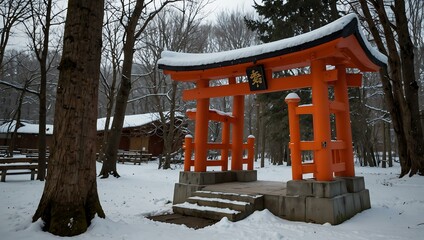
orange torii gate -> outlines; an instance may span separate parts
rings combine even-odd
[[[185,171],[190,171],[193,165],[195,172],[205,172],[208,166],[221,166],[221,171],[226,171],[228,167],[227,159],[229,149],[232,155],[231,170],[243,170],[243,164],[248,164],[247,170],[253,170],[253,145],[254,138],[250,137],[247,144],[243,144],[244,110],[244,95],[308,88],[312,88],[312,104],[298,106],[300,100],[296,94],[289,94],[285,100],[288,104],[290,132],[290,144],[292,164],[292,176],[294,180],[301,180],[306,173],[312,173],[317,181],[332,181],[334,176],[355,176],[354,167],[348,95],[347,87],[360,87],[363,75],[347,73],[346,68],[355,68],[362,72],[367,71],[375,72],[385,65],[386,57],[372,48],[359,28],[357,16],[351,14],[314,31],[291,38],[247,48],[217,53],[199,54],[180,53],[164,51],[157,66],[176,81],[191,81],[196,83],[196,88],[183,91],[183,100],[197,100],[196,109],[188,112],[188,117],[195,120],[195,137],[187,136],[185,140]],[[209,108],[210,98],[224,97],[233,96],[232,114],[222,114]],[[313,141],[301,141],[300,136],[299,115],[310,114],[313,118]],[[223,141],[219,144],[208,143],[208,121],[224,122],[222,137]],[[282,77],[274,77],[274,72],[300,67],[310,67],[310,74]],[[207,149],[220,149],[222,157],[220,161],[207,161]],[[311,163],[302,163],[301,151],[313,151],[315,160]],[[332,140],[330,118],[331,113],[335,115],[335,128],[336,138]],[[228,79],[227,85],[211,86],[210,81]],[[249,82],[237,81],[236,77],[247,76]],[[329,88],[334,89],[334,99],[329,99]],[[247,159],[243,159],[243,148],[249,151]],[[190,159],[194,149],[194,160]]]

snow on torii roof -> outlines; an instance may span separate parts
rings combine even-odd
[[[360,46],[365,53],[366,57],[374,64],[380,67],[385,65],[387,61],[387,57],[374,48],[367,40],[360,29],[358,24],[359,20],[355,14],[349,14],[335,21],[315,30],[297,36],[259,45],[244,48],[221,52],[209,53],[184,53],[169,51],[162,51],[161,58],[158,62],[158,68],[171,71],[193,71],[224,67],[247,63],[255,63],[261,60],[281,56],[309,49],[339,38],[347,38],[354,35]],[[345,45],[342,47],[350,47]]]

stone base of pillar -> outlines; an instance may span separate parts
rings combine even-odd
[[[184,203],[189,198],[197,194],[196,191],[217,192],[221,192],[225,194],[236,195],[250,194],[263,199],[263,205],[260,209],[266,208],[275,215],[284,219],[295,221],[309,222],[320,224],[329,223],[333,225],[339,224],[349,219],[358,213],[371,207],[369,190],[365,188],[364,177],[339,177],[332,181],[317,181],[313,179],[301,180],[292,180],[287,182],[263,181],[257,181],[257,171],[238,171],[202,172],[180,172],[180,176],[179,183],[175,183],[173,204]]]
[[[251,182],[257,180],[257,170],[241,170],[239,171],[225,171],[203,172],[198,172],[184,171],[180,172],[179,183],[176,183],[174,189],[174,194],[173,203],[176,204],[181,203],[191,196],[193,192],[200,190],[206,186],[206,185],[210,185],[229,182]]]
[[[289,220],[318,223],[318,224],[329,223],[333,225],[339,224],[352,217],[358,213],[371,207],[369,192],[365,187],[364,181],[363,177],[341,177],[329,182],[311,180],[287,181],[287,192],[282,205],[282,213],[280,217]]]

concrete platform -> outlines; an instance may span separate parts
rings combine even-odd
[[[256,172],[247,172],[245,176],[241,172],[233,173],[229,172],[195,173],[184,172],[180,174],[180,183],[175,184],[174,197],[174,204],[185,202],[187,198],[191,197],[196,191],[205,191],[237,194],[262,195],[263,199],[263,207],[269,210],[275,215],[288,220],[308,222],[323,224],[328,223],[335,225],[343,222],[358,213],[371,207],[369,193],[368,189],[365,189],[364,177],[337,178],[333,181],[324,182],[311,179],[298,181],[281,182],[269,181],[256,181]],[[241,177],[241,182],[236,179]],[[214,179],[218,181],[214,185]]]

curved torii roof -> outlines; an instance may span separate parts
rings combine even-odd
[[[327,64],[331,65],[340,64],[344,64],[346,67],[357,68],[362,71],[378,71],[378,69],[386,64],[387,57],[371,46],[363,34],[358,23],[359,21],[355,14],[349,14],[316,30],[297,36],[259,45],[229,51],[210,53],[184,53],[168,51],[163,51],[158,64],[159,69],[163,69],[166,74],[170,74],[174,80],[187,81],[195,81],[199,79],[217,79],[245,75],[245,69],[251,66],[261,64],[267,69],[274,71],[299,67],[309,66],[312,59],[325,59]]]

